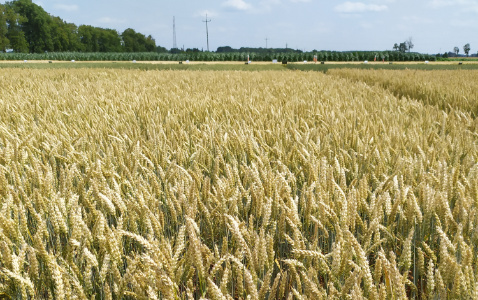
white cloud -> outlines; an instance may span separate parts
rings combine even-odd
[[[312,1],[310,0],[290,0],[291,2],[296,3],[303,2],[301,3],[306,3]]]
[[[464,10],[478,12],[478,1],[474,0],[432,0],[428,2],[428,3],[431,7],[436,9],[441,8],[453,6],[454,7],[458,7]]]
[[[379,12],[388,10],[388,6],[386,5],[371,4],[367,4],[360,2],[351,2],[347,1],[347,2],[338,5],[333,9],[337,12],[342,13],[353,13],[374,12]]]
[[[110,25],[121,24],[126,23],[124,22],[126,21],[113,18],[107,17],[103,17],[98,19],[98,23]]]
[[[71,12],[78,11],[79,7],[78,5],[72,4],[56,4],[54,7],[59,10],[65,11],[67,12]]]
[[[242,0],[228,0],[222,4],[223,6],[232,8],[238,10],[248,10],[252,8],[252,6],[248,3]]]

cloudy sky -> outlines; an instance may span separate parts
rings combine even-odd
[[[463,45],[470,42],[472,54],[478,52],[478,0],[330,0],[326,1],[310,0],[173,0],[166,1],[159,0],[33,0],[51,14],[78,25],[84,24],[116,29],[120,32],[129,27],[147,35],[151,35],[156,39],[156,43],[169,49],[173,46],[173,15],[176,20],[176,34],[178,47],[206,49],[206,30],[204,21],[208,13],[210,50],[216,50],[218,46],[230,46],[236,48],[243,46],[254,47],[266,47],[266,37],[268,47],[287,47],[305,50],[381,50],[392,49],[394,43],[398,43],[412,37],[415,46],[414,51],[425,53],[452,51],[454,46],[458,46],[463,54]]]

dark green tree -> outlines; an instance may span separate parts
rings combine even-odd
[[[7,20],[5,12],[5,6],[1,4],[0,5],[0,51],[6,51],[7,47],[11,44],[7,36],[8,31]]]
[[[54,45],[51,33],[51,26],[52,20],[50,15],[43,10],[44,9],[31,1],[33,0],[18,0],[6,3],[11,6],[15,12],[19,14],[25,18],[24,22],[21,23],[21,28],[24,33],[26,39],[29,47],[29,51],[39,53],[46,51],[54,51]]]
[[[121,44],[121,38],[119,34],[116,30],[112,29],[106,29],[98,28],[99,34],[98,45],[99,43],[99,51],[102,52],[123,52],[124,48]]]
[[[26,21],[26,18],[15,12],[12,6],[8,2],[4,7],[4,16],[6,20],[7,26],[7,34],[6,36],[9,41],[9,47],[13,49],[16,52],[28,52],[29,50],[28,43],[26,39],[25,35],[22,29],[22,23]]]
[[[58,17],[51,17],[51,34],[53,42],[54,51],[58,52],[67,51],[77,51],[81,50],[82,46],[79,37],[78,33],[78,29],[76,25],[72,23],[68,23],[64,21]]]
[[[98,52],[99,48],[96,41],[97,40],[94,27],[89,25],[80,25],[78,28],[78,33],[80,41],[82,45],[82,49],[80,50],[87,52]]]
[[[138,52],[136,51],[139,47],[136,36],[136,32],[133,29],[129,28],[122,33],[122,38],[125,51],[126,52]]]
[[[414,43],[413,45],[412,37],[409,37],[409,39],[405,41],[406,46],[410,54],[411,49],[414,48]]]
[[[78,33],[80,41],[82,45],[82,50],[88,52],[123,52],[123,48],[121,44],[121,39],[117,31],[112,29],[106,29],[95,27],[88,25],[81,25],[78,29]]]
[[[156,44],[154,40],[151,35],[147,37],[144,35],[135,31],[134,29],[128,28],[121,35],[123,40],[125,52],[154,52],[156,49]]]
[[[469,43],[468,42],[465,46],[464,44],[464,48],[463,48],[465,53],[468,58],[469,54],[471,48]]]
[[[407,43],[405,42],[401,43],[399,45],[399,52],[405,53],[408,50]]]
[[[455,46],[454,49],[455,56],[456,55],[458,55],[459,51],[459,47]]]
[[[167,53],[168,51],[165,47],[159,46],[156,47],[156,52],[159,53]]]

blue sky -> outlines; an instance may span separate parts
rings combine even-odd
[[[116,29],[121,32],[129,27],[147,35],[151,35],[156,39],[156,43],[169,49],[173,46],[173,15],[176,20],[176,35],[178,47],[206,49],[206,33],[205,24],[206,12],[211,20],[209,24],[209,41],[211,50],[216,50],[218,46],[230,46],[235,48],[243,46],[254,47],[265,47],[267,38],[267,47],[287,47],[305,50],[381,50],[392,49],[394,43],[398,43],[412,37],[415,46],[414,51],[429,53],[452,51],[454,46],[458,46],[463,54],[463,45],[470,42],[472,54],[478,52],[478,0],[365,0],[353,1],[333,0],[325,1],[303,0],[205,0],[195,1],[177,0],[173,1],[151,0],[138,0],[134,1],[120,0],[33,0],[51,14],[78,25],[84,24]]]

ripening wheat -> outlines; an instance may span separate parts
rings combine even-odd
[[[0,79],[0,296],[18,299],[40,298],[99,299],[334,299],[472,298],[478,291],[477,253],[478,237],[478,123],[467,104],[433,105],[412,97],[397,97],[396,89],[365,85],[352,74],[338,76],[300,72],[222,72],[106,70],[35,70],[5,69]],[[440,86],[440,78],[426,72],[416,83]],[[452,87],[441,87],[440,92],[455,95]],[[392,74],[404,80],[400,70]]]

